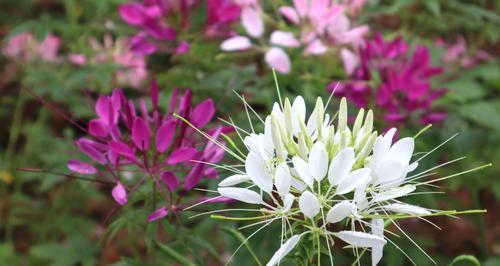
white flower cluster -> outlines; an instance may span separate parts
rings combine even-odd
[[[403,214],[414,216],[430,214],[430,211],[424,208],[403,203],[398,199],[413,192],[415,188],[407,179],[407,174],[415,170],[418,164],[410,162],[413,154],[414,138],[403,138],[392,144],[396,129],[392,129],[380,136],[373,130],[373,112],[360,110],[352,127],[348,126],[347,104],[345,98],[341,100],[336,127],[326,112],[323,102],[319,97],[311,114],[307,119],[304,99],[299,96],[291,103],[287,98],[282,105],[275,103],[272,113],[265,119],[264,133],[252,133],[243,139],[248,151],[245,161],[245,170],[227,178],[219,184],[218,192],[223,196],[247,203],[259,205],[269,222],[280,219],[286,219],[289,228],[282,237],[282,245],[266,265],[276,265],[308,234],[324,237],[329,251],[334,238],[340,239],[354,248],[371,249],[373,266],[381,260],[383,248],[387,241],[384,235],[384,217],[391,214]],[[349,226],[350,230],[340,231],[330,231],[330,225],[341,222]],[[293,223],[299,223],[303,229],[299,234]]]

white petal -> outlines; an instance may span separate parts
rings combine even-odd
[[[394,188],[388,190],[374,195],[372,199],[372,202],[378,202],[393,199],[404,196],[414,191],[417,188],[413,185],[406,185],[406,186]]]
[[[320,204],[318,200],[315,195],[308,191],[304,191],[299,199],[299,207],[301,211],[306,217],[311,218],[315,217],[319,212],[320,210]]]
[[[384,221],[381,219],[372,219],[371,224],[371,226],[372,234],[376,236],[383,237],[384,227]],[[377,247],[372,247],[371,254],[372,252],[372,266],[374,266],[378,264],[378,263],[381,259],[383,255],[383,246],[375,246]]]
[[[308,164],[301,158],[297,156],[296,156],[292,158],[293,165],[300,178],[310,187],[312,188],[313,186],[314,180],[311,174],[310,175]]]
[[[289,73],[291,68],[291,64],[290,60],[288,56],[281,48],[273,47],[266,52],[265,56],[265,60],[269,66],[270,66],[280,73],[285,74]]]
[[[304,191],[307,187],[307,185],[299,179],[295,178],[292,175],[291,186],[296,189],[300,192]],[[296,174],[295,176],[297,176]]]
[[[389,211],[397,213],[404,213],[412,215],[424,215],[432,213],[428,210],[422,207],[417,206],[408,204],[394,203],[395,204],[384,205],[382,208]]]
[[[327,214],[326,221],[329,223],[336,223],[341,221],[347,217],[352,213],[352,210],[356,208],[355,204],[347,200],[340,202],[333,206]]]
[[[363,184],[357,188],[356,189],[354,195],[354,200],[356,204],[357,209],[363,210],[364,209],[369,205],[366,195],[366,189],[368,185],[366,182],[365,184]]]
[[[261,195],[251,190],[243,188],[227,187],[220,187],[219,186],[218,191],[222,196],[234,199],[243,202],[251,204],[262,204],[263,202]]]
[[[226,40],[222,42],[220,46],[222,50],[227,51],[239,51],[247,49],[251,47],[252,45],[250,39],[246,37],[242,36],[234,36],[234,37],[227,39]]]
[[[379,184],[386,183],[397,180],[401,177],[402,177],[403,171],[403,166],[400,161],[396,160],[383,160],[385,161],[381,162],[376,171],[376,177],[377,175],[376,183]]]
[[[275,181],[275,185],[279,194],[282,195],[287,195],[289,192],[291,184],[292,178],[289,168],[287,164],[283,162],[283,163],[279,164],[276,169]]]
[[[219,186],[224,187],[229,186],[233,186],[241,183],[250,180],[248,176],[246,175],[238,174],[234,174],[236,175],[229,176],[219,183]]]
[[[284,197],[283,201],[283,205],[282,212],[284,213],[288,212],[291,208],[293,204],[295,198],[292,194],[288,194]]]
[[[251,7],[246,7],[242,9],[241,18],[241,22],[246,31],[249,35],[253,37],[258,38],[262,36],[264,32],[264,24],[261,15],[259,11]]]
[[[308,158],[309,162],[309,171],[312,175],[317,181],[321,181],[326,175],[328,170],[328,155],[326,151],[325,146],[320,142],[316,142],[312,147]]]
[[[278,45],[286,47],[298,47],[301,45],[300,44],[299,40],[295,38],[293,33],[289,32],[279,31],[275,31],[271,34],[270,39],[270,43],[276,45]]]
[[[337,188],[336,193],[338,195],[342,195],[350,192],[361,186],[366,183],[371,179],[370,174],[371,170],[368,168],[363,168],[354,171],[350,173],[348,177],[341,181]]]
[[[353,148],[349,147],[342,150],[335,156],[330,165],[328,176],[329,182],[331,186],[338,185],[341,181],[347,177],[355,161],[355,157]]]
[[[412,138],[407,137],[399,140],[391,147],[387,155],[389,159],[390,158],[395,160],[399,160],[404,165],[410,164],[409,163],[409,162],[412,156],[414,148],[414,139]]]
[[[273,266],[278,264],[286,255],[292,251],[300,240],[301,236],[302,235],[294,235],[285,242],[275,253],[271,259],[266,265],[267,266]]]
[[[355,247],[363,247],[367,248],[380,247],[386,244],[387,241],[383,238],[375,235],[362,232],[354,231],[341,231],[337,233],[335,233],[336,236],[345,242]]]
[[[246,158],[245,167],[246,172],[250,179],[260,188],[265,191],[269,193],[272,189],[273,184],[272,183],[272,178],[266,171],[267,166],[265,161],[260,157],[251,151]]]

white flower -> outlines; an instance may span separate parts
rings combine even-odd
[[[404,197],[410,195],[417,189],[418,184],[408,181],[406,176],[417,168],[417,162],[411,163],[414,149],[414,138],[405,138],[392,142],[397,129],[392,129],[379,137],[373,126],[373,111],[360,110],[351,128],[348,123],[347,104],[345,98],[341,100],[335,126],[326,112],[327,108],[319,98],[311,114],[307,117],[305,101],[299,96],[294,99],[293,103],[286,97],[282,103],[274,103],[271,114],[265,118],[263,132],[250,133],[243,139],[248,152],[244,152],[244,168],[240,165],[235,166],[235,174],[222,181],[217,190],[223,196],[257,206],[255,210],[261,214],[266,223],[264,227],[277,220],[282,222],[282,240],[293,234],[276,252],[267,265],[276,265],[293,250],[302,238],[319,238],[335,236],[355,248],[368,248],[372,254],[372,265],[377,265],[382,258],[384,245],[388,242],[384,237],[384,219],[401,218],[401,214],[416,217],[428,215],[431,211],[423,207],[404,203]],[[350,225],[348,230],[333,232],[331,227],[326,224]],[[293,36],[283,33],[274,33],[275,37],[284,41],[291,41]],[[244,189],[235,187],[245,185]]]

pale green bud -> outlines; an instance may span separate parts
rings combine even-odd
[[[286,98],[285,101],[284,107],[284,111],[285,129],[290,135],[291,133],[293,128],[292,119],[292,113],[291,104],[288,98]]]
[[[284,159],[285,156],[284,156],[282,147],[284,147],[281,136],[280,132],[279,123],[277,120],[276,116],[273,112],[271,115],[271,131],[272,139],[276,152],[277,157],[280,159]]]
[[[374,147],[375,142],[377,138],[377,131],[373,132],[364,146],[361,150],[361,151],[356,158],[356,162],[355,166],[358,167],[362,166],[364,162],[364,161],[367,157],[372,151]]]
[[[364,114],[364,110],[362,107],[359,111],[353,126],[353,137],[356,138],[361,127],[363,122]]]
[[[323,102],[321,97],[318,97],[316,103],[315,109],[313,113],[315,113],[316,117],[316,123],[318,134],[318,138],[321,139],[322,137],[322,127],[324,119],[324,107]]]
[[[338,129],[341,133],[342,132],[346,129],[347,125],[347,102],[345,97],[344,96],[341,100],[339,109],[338,118]]]
[[[307,156],[309,152],[308,146],[307,146],[304,134],[301,132],[300,131],[297,138],[298,140],[298,150],[297,152],[300,157],[305,160],[307,160]]]
[[[371,132],[373,129],[373,112],[370,108],[370,110],[368,110],[364,124],[364,128],[365,132]]]

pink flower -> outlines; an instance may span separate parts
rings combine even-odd
[[[53,63],[59,61],[58,53],[60,45],[60,41],[59,37],[49,34],[40,42],[29,32],[25,32],[17,35],[9,39],[5,45],[2,49],[2,53],[8,58],[24,61],[40,60]]]
[[[412,52],[408,44],[399,37],[387,43],[380,34],[376,34],[373,40],[367,40],[364,46],[359,48],[360,59],[354,57],[350,51],[345,50],[341,51],[346,70],[351,79],[341,88],[336,91],[335,95],[339,97],[346,96],[360,107],[376,106],[385,110],[384,119],[391,126],[402,123],[407,123],[414,116],[418,116],[420,122],[439,122],[447,116],[442,112],[436,112],[431,103],[446,93],[446,89],[435,89],[431,87],[430,78],[441,73],[443,69],[431,66],[429,49],[418,44]],[[332,82],[328,87],[331,91],[338,82]]]
[[[89,39],[89,44],[92,49],[93,54],[86,56],[82,54],[73,53],[68,56],[69,61],[79,66],[86,65],[98,65],[108,63],[112,63],[116,65],[115,76],[117,83],[123,86],[129,86],[135,88],[140,88],[143,84],[147,77],[147,72],[146,61],[144,55],[135,53],[132,48],[133,40],[124,38],[120,38],[113,40],[111,36],[105,35],[103,43],[93,38]],[[92,129],[99,130],[101,125],[94,123],[92,125]]]
[[[221,43],[220,48],[225,51],[231,52],[240,51],[251,49],[254,47],[251,38],[263,40],[265,29],[264,22],[262,16],[262,10],[258,1],[238,1],[238,4],[242,7],[241,19],[241,23],[246,32],[249,37],[238,35],[225,40]],[[291,63],[288,55],[282,47],[286,47],[297,48],[300,44],[299,40],[297,40],[291,32],[275,31],[271,33],[269,42],[272,46],[265,51],[264,56],[265,61],[270,67],[275,69],[278,73],[286,74],[291,71]]]
[[[185,90],[181,97],[179,88],[173,91],[168,112],[162,114],[158,108],[159,94],[158,85],[154,81],[151,87],[151,102],[152,110],[149,111],[144,100],[139,101],[137,110],[133,101],[127,99],[121,90],[114,90],[111,96],[100,96],[96,102],[95,109],[97,116],[88,123],[88,137],[81,138],[75,143],[81,152],[87,156],[93,163],[72,160],[68,161],[68,168],[72,171],[79,174],[98,174],[103,177],[107,177],[116,184],[111,193],[116,202],[121,205],[126,204],[130,196],[145,179],[150,179],[157,184],[157,189],[165,195],[164,201],[166,206],[171,206],[169,210],[158,209],[150,217],[150,221],[164,217],[168,211],[176,212],[182,210],[179,205],[184,195],[198,184],[204,178],[217,178],[217,170],[206,163],[214,164],[223,159],[224,149],[202,137],[183,120],[184,119],[194,126],[200,129],[205,128],[216,113],[214,101],[208,99],[195,106],[191,105],[192,94],[190,90]],[[131,189],[127,189],[127,182],[120,176],[123,166],[139,175],[133,179],[137,182]],[[214,139],[218,139],[222,132],[229,133],[233,128],[216,127],[206,131]],[[179,114],[183,119],[178,118],[174,113]],[[176,193],[182,189],[183,193]],[[224,145],[224,141],[218,141]]]

